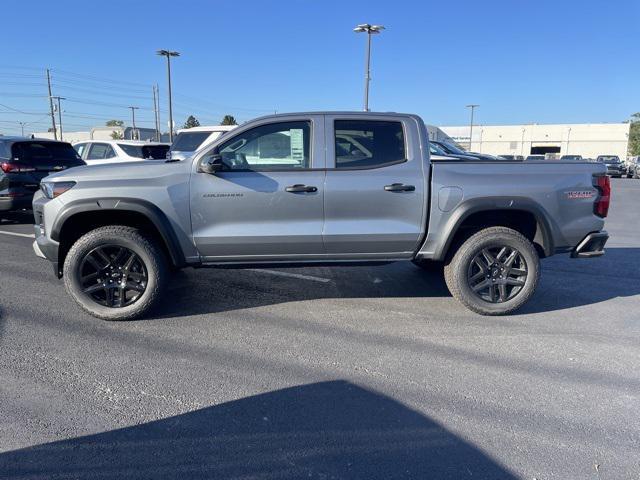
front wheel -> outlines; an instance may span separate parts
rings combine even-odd
[[[91,231],[80,238],[69,250],[64,263],[64,278],[67,291],[83,310],[94,316],[107,320],[130,320],[144,315],[159,301],[168,273],[165,256],[154,240],[139,230],[128,226],[106,226]]]
[[[517,231],[504,227],[492,227],[481,230],[465,241],[445,266],[445,281],[452,295],[469,309],[483,315],[499,315],[512,313],[528,301],[536,289],[540,273],[539,257],[532,243]]]

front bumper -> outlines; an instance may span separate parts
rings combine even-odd
[[[48,238],[40,225],[34,225],[35,240],[32,245],[34,252],[38,257],[49,260],[51,263],[55,274],[60,278],[61,274],[59,267],[58,257],[59,251],[59,243]]]
[[[605,253],[604,247],[609,237],[608,233],[604,231],[590,233],[584,237],[582,241],[574,248],[571,254],[571,258],[591,258],[601,256]]]

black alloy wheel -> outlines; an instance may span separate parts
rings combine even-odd
[[[83,257],[80,266],[80,283],[83,293],[91,297],[98,304],[111,308],[120,308],[132,305],[144,294],[148,283],[148,275],[146,267],[140,256],[128,248],[118,245],[102,245],[92,250]]]
[[[517,249],[509,246],[485,247],[477,253],[469,265],[467,276],[468,285],[475,295],[488,303],[503,303],[516,297],[522,290],[527,280],[528,270],[525,258]]]

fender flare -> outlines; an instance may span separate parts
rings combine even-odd
[[[510,197],[486,197],[467,200],[457,207],[447,222],[443,237],[445,241],[440,243],[434,252],[433,259],[444,260],[454,238],[460,227],[471,215],[482,212],[500,211],[505,212],[523,211],[532,214],[538,224],[545,256],[552,256],[555,250],[555,238],[558,238],[557,230],[550,221],[549,216],[542,206],[529,198],[508,196]]]
[[[170,221],[161,209],[149,201],[132,198],[115,198],[107,197],[73,201],[65,205],[58,214],[52,226],[50,235],[53,240],[59,242],[61,233],[66,222],[77,214],[89,212],[105,212],[109,211],[124,212],[133,212],[144,215],[152,223],[159,233],[168,250],[171,262],[176,266],[180,267],[186,264],[185,257]]]

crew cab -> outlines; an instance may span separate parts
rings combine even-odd
[[[246,267],[258,264],[293,265],[351,265],[411,261],[423,269],[443,264],[445,281],[453,296],[474,312],[491,316],[515,311],[534,295],[540,272],[540,259],[562,252],[578,258],[602,255],[608,236],[603,228],[609,205],[610,184],[603,164],[580,162],[535,162],[450,158],[432,162],[426,126],[418,116],[409,114],[358,112],[321,112],[276,115],[258,118],[225,134],[187,159],[84,167],[48,176],[34,199],[35,253],[50,260],[57,276],[64,278],[67,291],[84,310],[102,319],[121,320],[143,316],[159,301],[171,270],[186,267]]]

